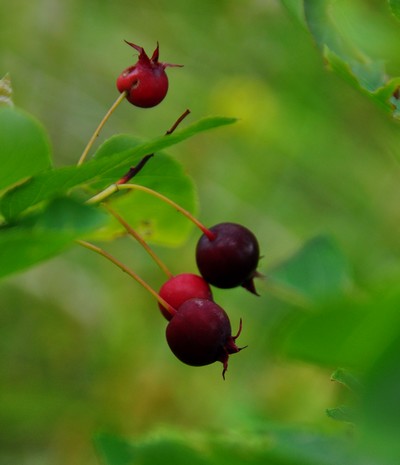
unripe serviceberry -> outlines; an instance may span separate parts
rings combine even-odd
[[[168,89],[168,79],[165,70],[166,67],[171,67],[182,66],[167,63],[159,62],[159,48],[158,44],[150,59],[143,48],[132,43],[125,41],[125,42],[139,52],[138,62],[134,65],[125,69],[117,79],[116,85],[120,93],[127,91],[127,100],[134,105],[143,108],[149,108],[157,105],[163,100],[167,93]]]
[[[221,288],[232,288],[240,285],[252,292],[256,294],[253,278],[258,275],[256,270],[259,259],[259,244],[254,234],[247,228],[239,224],[226,222],[218,224],[210,228],[213,238],[204,234],[199,239],[196,249],[196,258],[198,269],[206,281],[215,286]]]
[[[192,298],[199,298],[212,300],[212,293],[209,285],[202,277],[195,274],[187,273],[183,273],[172,277],[165,282],[160,289],[159,294],[163,299],[175,309],[179,309],[183,303]],[[171,320],[172,316],[160,303],[159,307],[163,315],[167,320]]]
[[[232,336],[229,318],[225,311],[218,305],[212,301],[205,299],[194,298],[184,302],[169,322],[166,331],[166,336],[169,347],[177,358],[184,363],[193,366],[203,366],[219,361],[223,363],[223,378],[228,367],[228,363],[229,355],[238,352],[243,348],[238,348],[235,342],[241,331],[241,324],[238,332],[236,336]]]

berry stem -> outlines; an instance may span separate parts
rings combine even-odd
[[[79,166],[84,162],[90,150],[99,134],[103,127],[110,117],[115,110],[119,105],[125,98],[127,94],[125,91],[120,94],[116,100],[105,115],[96,129],[84,150],[77,164]]]
[[[178,204],[172,200],[160,193],[156,191],[145,186],[140,185],[136,184],[115,184],[115,191],[122,190],[136,190],[140,191],[145,192],[163,201],[168,204],[181,213],[198,227],[211,241],[215,239],[215,234],[207,228],[189,212]],[[93,197],[87,202],[92,204]]]
[[[154,155],[154,153],[146,155],[142,158],[138,164],[130,168],[126,174],[119,179],[116,183],[117,184],[124,184],[134,177],[138,172],[142,170],[145,165]]]
[[[149,293],[153,295],[160,304],[174,317],[176,310],[169,304],[149,285],[132,270],[125,265],[113,256],[103,249],[93,244],[86,241],[80,240],[75,241],[80,245],[102,256],[113,263],[144,287]]]
[[[170,129],[166,131],[165,136],[172,134],[182,121],[190,114],[190,110],[188,108],[176,121]]]
[[[122,217],[113,209],[109,205],[104,204],[103,206],[108,210],[110,214],[114,216],[114,217],[126,230],[132,237],[138,241],[151,257],[160,268],[167,276],[167,277],[172,279],[173,275],[162,260],[161,260],[149,246],[146,242]]]

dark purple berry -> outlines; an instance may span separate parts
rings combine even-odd
[[[127,100],[135,106],[146,108],[152,107],[157,105],[163,100],[167,93],[168,89],[168,79],[164,68],[171,66],[181,66],[159,62],[159,49],[158,44],[150,59],[143,48],[127,41],[125,42],[139,52],[138,62],[134,65],[124,70],[118,78],[116,83],[119,92],[127,92]]]
[[[209,285],[202,277],[195,274],[187,273],[183,273],[178,275],[174,276],[164,283],[159,292],[159,295],[169,304],[175,309],[179,309],[183,303],[192,298],[199,298],[212,300],[212,293]],[[162,313],[167,320],[171,320],[172,316],[160,303],[159,307]]]
[[[233,288],[241,285],[252,292],[256,293],[253,282],[253,278],[258,274],[256,270],[259,259],[259,245],[255,236],[250,230],[243,226],[235,223],[221,223],[209,228],[214,235],[213,240],[204,234],[199,239],[196,250],[196,258],[198,269],[206,281],[215,286],[221,288]]]
[[[235,342],[241,331],[241,322],[237,336],[232,336],[229,318],[225,311],[218,305],[212,301],[205,299],[194,298],[186,301],[178,310],[169,323],[166,330],[166,336],[169,347],[177,358],[184,363],[193,366],[203,366],[219,361],[223,363],[223,378],[228,367],[228,363],[229,355],[240,351]]]

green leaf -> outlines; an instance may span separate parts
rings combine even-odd
[[[143,192],[126,192],[122,195],[117,195],[110,199],[110,203],[114,210],[118,213],[149,242],[172,246],[177,246],[185,240],[193,225],[190,221],[163,201]],[[185,173],[181,165],[171,157],[158,152],[155,157],[149,160],[148,164],[137,174],[132,182],[148,187],[166,196],[193,214],[197,211],[197,199],[193,182]],[[136,137],[128,135],[118,135],[107,140],[94,155],[96,159],[106,158],[118,151],[122,151],[139,143]],[[96,236],[97,239],[110,239],[121,234],[126,231],[114,218],[110,218],[109,223],[100,230]],[[111,175],[111,179],[116,179],[120,174],[116,171]]]
[[[146,193],[135,191],[125,192],[110,198],[109,202],[115,211],[149,242],[155,243],[166,246],[178,246],[185,240],[194,225],[179,212],[161,200]],[[162,153],[157,153],[135,177],[132,182],[148,187],[164,195],[175,202],[195,216],[197,209],[197,198],[194,185],[191,179],[184,171],[183,167],[176,160]],[[139,144],[138,139],[129,135],[117,135],[107,140],[95,154],[96,159],[106,158],[114,153]],[[100,240],[108,240],[125,233],[125,229],[111,216],[110,221],[93,237]],[[119,177],[120,173],[116,170],[108,180],[107,184]],[[104,180],[96,187],[101,188]]]
[[[385,85],[387,79],[382,61],[372,60],[352,44],[345,40],[339,33],[329,13],[329,8],[331,5],[331,0],[304,0],[304,8],[306,20],[309,29],[322,53],[329,63],[331,54],[335,55],[337,61],[342,62],[342,66],[347,65],[360,86],[362,88],[369,92],[373,92]]]
[[[13,107],[12,95],[12,91],[11,80],[9,74],[6,74],[0,81],[0,106]]]
[[[399,362],[400,340],[400,332],[397,325],[397,334],[395,338],[387,339],[386,344],[386,348],[379,355],[368,371],[365,376],[365,388],[361,397],[360,408],[363,414],[364,424],[364,428],[367,432],[367,436],[365,439],[366,446],[374,454],[378,453],[386,460],[385,463],[394,464],[399,463],[400,453],[399,435],[400,433],[400,404],[399,400],[400,386],[400,366]]]
[[[168,136],[162,136],[129,149],[94,159],[80,166],[70,166],[54,170],[35,176],[27,182],[9,191],[2,199],[0,206],[2,213],[7,219],[14,218],[28,208],[44,200],[58,196],[77,186],[96,183],[96,187],[104,187],[115,182],[126,173],[131,166],[137,164],[144,155],[156,152],[178,143],[203,131],[233,123],[236,119],[220,117],[210,117],[201,120]],[[114,178],[116,171],[118,171],[118,177]]]
[[[315,309],[314,313],[294,315],[290,324],[286,321],[285,332],[277,343],[277,349],[287,356],[330,367],[337,366],[345,366],[358,372],[365,370],[370,367],[385,349],[390,341],[400,333],[400,315],[398,311],[400,304],[400,294],[396,288],[383,293],[380,289],[376,294],[362,299],[351,296],[326,303]]]
[[[95,444],[104,464],[107,465],[132,465],[136,464],[145,465],[163,464],[168,465],[206,465],[209,463],[201,454],[188,444],[188,442],[177,436],[165,435],[139,442],[131,443],[118,437],[103,433],[95,438]]]
[[[117,436],[105,433],[97,434],[94,440],[95,446],[100,457],[105,465],[131,465],[134,463],[135,453],[133,445],[125,440]]]
[[[95,444],[104,465],[153,465],[157,464],[174,465],[287,465],[360,465],[384,465],[371,459],[366,462],[366,457],[353,447],[353,443],[326,435],[319,434],[303,429],[293,429],[269,426],[257,430],[219,435],[196,434],[193,438],[190,434],[183,434],[171,432],[166,433],[160,432],[142,440],[131,442],[112,435],[100,434],[95,439]]]
[[[349,268],[347,261],[334,241],[327,237],[322,236],[318,236],[307,242],[300,250],[287,260],[270,271],[267,276],[267,281],[272,281],[273,284],[284,285],[299,293],[312,302],[323,301],[342,295],[348,291],[351,287],[351,280]]]
[[[356,376],[351,372],[347,369],[339,368],[331,375],[331,380],[339,383],[343,385],[348,389],[356,394],[361,392],[362,387],[360,382]]]
[[[343,37],[334,23],[330,11],[333,2],[329,0],[304,0],[304,11],[307,25],[328,66],[355,87],[363,92],[394,118],[400,119],[399,88],[399,77],[390,79],[387,75],[383,61],[374,59],[368,56]],[[393,14],[399,17],[399,0],[394,0],[390,2]]]
[[[391,11],[395,17],[399,20],[400,20],[400,0],[388,0]]]
[[[149,242],[155,243],[166,246],[178,246],[185,240],[193,227],[192,222],[165,202],[146,193],[135,191],[126,191],[123,195],[117,196],[109,202],[112,208],[140,234]],[[134,179],[137,183],[153,189],[169,198],[194,215],[197,211],[197,197],[192,180],[184,173],[180,165],[170,158],[162,154],[157,154],[157,168],[147,176],[144,172],[142,176]],[[125,229],[114,218],[97,233],[96,238],[104,240],[111,239],[124,233]]]
[[[336,421],[344,422],[349,423],[354,423],[356,415],[353,408],[352,408],[345,405],[339,407],[327,409],[326,412],[327,416]]]
[[[52,201],[40,214],[27,218],[21,224],[0,228],[0,278],[19,271],[20,271],[60,253],[73,244],[75,240],[84,237],[88,234],[102,225],[106,216],[96,208],[82,205],[70,199],[60,198]]]
[[[51,167],[50,148],[48,138],[46,133],[40,124],[31,116],[15,108],[5,107],[0,107],[0,139],[1,143],[0,148],[0,190],[47,169]]]

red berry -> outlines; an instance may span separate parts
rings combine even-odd
[[[238,348],[235,342],[241,331],[241,322],[237,336],[231,336],[231,325],[227,314],[221,307],[212,301],[205,299],[194,298],[186,301],[178,310],[169,323],[166,330],[166,336],[169,347],[177,358],[184,363],[193,366],[203,366],[219,361],[223,363],[223,378],[228,367],[228,363],[229,355],[238,352],[243,348]]]
[[[199,239],[196,250],[196,257],[197,265],[201,274],[208,283],[220,288],[232,288],[240,285],[254,293],[256,293],[253,282],[253,278],[258,275],[256,270],[259,259],[259,244],[254,234],[248,229],[241,225],[234,223],[220,223],[209,229],[214,235],[213,240],[204,234]]]
[[[120,93],[127,91],[127,100],[134,105],[143,108],[149,108],[157,105],[163,100],[167,93],[168,89],[168,79],[165,70],[166,67],[177,66],[182,66],[159,62],[159,48],[158,44],[150,59],[143,48],[132,43],[124,41],[139,52],[138,62],[134,65],[125,69],[117,79],[116,85]]]
[[[164,283],[159,292],[160,296],[175,309],[179,309],[184,302],[193,298],[199,298],[212,300],[212,293],[209,284],[200,276],[188,273],[185,273],[174,276]],[[171,320],[172,316],[160,303],[159,307],[162,313],[167,320]]]

